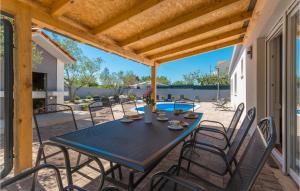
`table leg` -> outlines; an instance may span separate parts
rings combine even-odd
[[[132,171],[130,171],[129,176],[128,191],[133,191],[134,189],[134,172]]]

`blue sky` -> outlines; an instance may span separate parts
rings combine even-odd
[[[217,61],[230,61],[232,54],[233,50],[233,46],[229,47],[206,53],[166,63],[159,66],[157,75],[163,75],[173,82],[178,80],[182,80],[183,75],[191,72],[200,70],[201,74],[206,74],[210,73],[210,70],[214,71]],[[132,71],[139,76],[143,76],[150,75],[151,73],[150,67],[130,60],[124,58],[95,48],[84,44],[79,44],[79,46],[82,50],[85,55],[91,58],[101,57],[104,61],[101,67],[102,71],[106,66],[111,72],[126,71]],[[51,32],[46,31],[47,34],[51,36]]]
[[[187,74],[187,73],[199,70],[203,74],[210,73],[210,67],[212,71],[213,71],[218,61],[224,61],[222,60],[230,61],[233,50],[233,46],[227,48],[221,49],[203,54],[190,57],[160,65],[158,69],[158,75],[162,75],[166,76],[173,82],[182,79],[183,74]],[[85,55],[91,58],[101,57],[105,61],[102,65],[102,69],[106,67],[112,72],[124,71],[128,71],[132,70],[136,74],[140,76],[150,75],[150,67],[138,63],[104,51],[88,46],[89,45],[80,44],[80,47],[83,51]]]

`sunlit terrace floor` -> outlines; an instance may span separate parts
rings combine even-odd
[[[288,191],[297,190],[295,183],[291,181],[288,177],[282,175],[279,169],[273,168],[267,163],[264,167],[261,173],[256,181],[254,186],[252,190],[259,191],[278,190],[284,190]],[[97,186],[98,176],[98,172],[88,167],[84,167],[77,173],[73,174],[73,178],[74,184],[84,188],[88,190],[96,190]],[[228,125],[233,114],[233,111],[224,111],[216,110],[212,103],[204,102],[206,103],[200,103],[200,108],[197,109],[198,112],[204,113],[203,119],[217,120],[227,125]],[[165,170],[169,168],[172,164],[176,164],[178,157],[180,151],[181,145],[178,145],[153,171],[138,187],[136,190],[147,190],[149,185],[149,179],[154,172]],[[53,172],[47,171],[42,171],[39,175],[39,190],[57,190],[57,189],[54,183],[55,179],[48,176]],[[216,182],[221,185],[226,183],[228,176],[224,179],[213,175],[203,170],[197,169],[196,172],[201,176],[206,178],[210,181]],[[29,190],[31,185],[31,181],[27,180],[28,181],[23,181],[9,187],[7,190]],[[89,116],[82,113],[76,115],[77,121],[80,128],[83,128],[91,125],[91,121],[83,116]],[[38,147],[38,143],[35,130],[34,132],[33,157],[35,158]],[[122,117],[121,107],[117,105],[113,109],[115,114],[118,118]],[[126,168],[123,168],[123,181],[127,182],[128,178],[128,174]],[[64,183],[66,183],[66,179],[64,171],[61,171]],[[106,168],[109,167],[108,162],[103,161]],[[241,155],[242,150],[239,154]]]

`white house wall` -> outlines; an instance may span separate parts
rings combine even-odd
[[[239,104],[242,103],[247,104],[246,101],[246,69],[245,65],[246,53],[245,51],[241,51],[238,57],[237,62],[231,76],[231,83],[232,81],[231,88],[231,103],[233,108],[236,109]],[[237,81],[235,84],[235,75],[237,75]],[[237,89],[236,93],[234,92],[235,88]],[[242,70],[242,63],[243,65],[243,73]],[[236,88],[235,86],[236,83]]]
[[[257,51],[260,51],[257,45],[257,39],[261,37],[266,37],[268,33],[269,33],[284,14],[293,1],[294,0],[274,0],[270,1],[266,1],[266,5],[264,10],[261,14],[256,20],[255,28],[247,38],[248,38],[244,47],[241,51],[241,55],[246,58],[245,66],[244,68],[245,72],[245,76],[242,81],[239,77],[238,84],[238,91],[240,91],[237,96],[231,96],[231,99],[233,106],[242,101],[246,103],[245,109],[247,110],[254,106],[258,107],[257,106],[257,63],[258,65]],[[241,59],[238,59],[237,64],[230,78],[234,78],[235,71],[239,74],[240,67],[239,65]],[[251,49],[252,46],[252,58],[247,55],[247,51]],[[257,123],[257,119],[255,119],[255,124]]]
[[[64,89],[64,63],[59,59],[57,59],[57,103],[62,104],[64,103],[64,94],[65,96]]]

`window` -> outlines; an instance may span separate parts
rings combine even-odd
[[[241,79],[243,79],[244,75],[244,59],[241,59]]]
[[[230,82],[230,90],[232,96],[233,94],[233,79],[231,79]]]
[[[237,73],[235,73],[234,78],[234,94],[237,95]]]

